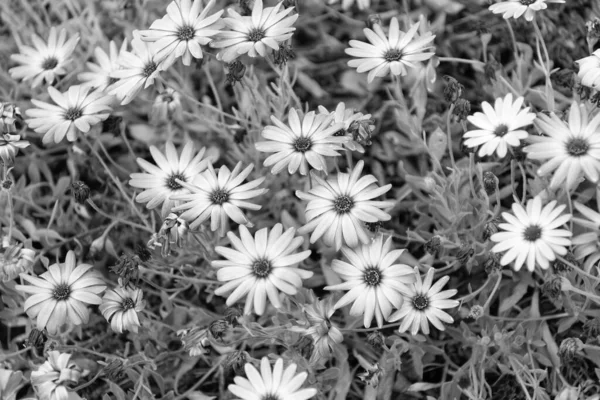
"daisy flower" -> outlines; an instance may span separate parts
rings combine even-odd
[[[56,77],[64,75],[68,72],[66,68],[70,62],[70,58],[79,40],[79,35],[74,35],[67,40],[67,33],[64,28],[57,34],[56,28],[52,27],[50,30],[47,43],[37,35],[33,34],[32,37],[33,47],[25,46],[20,47],[20,54],[15,54],[11,55],[11,59],[23,65],[8,69],[11,77],[25,81],[31,81],[32,89],[38,86],[43,82],[51,85]]]
[[[154,21],[149,29],[140,32],[142,39],[148,42],[153,42],[156,55],[159,59],[165,58],[165,68],[173,63],[177,57],[181,57],[184,65],[189,66],[193,57],[197,59],[203,59],[201,46],[209,43],[215,35],[219,33],[223,24],[220,19],[223,9],[208,16],[209,11],[214,7],[215,0],[211,0],[202,10],[202,0],[174,0],[167,7],[167,14],[161,19]]]
[[[312,244],[322,237],[326,245],[335,247],[336,251],[340,249],[344,243],[351,248],[356,247],[361,243],[366,244],[370,241],[365,222],[387,221],[391,219],[391,215],[381,210],[393,206],[395,201],[377,201],[373,199],[391,190],[391,183],[380,188],[376,184],[377,180],[372,174],[360,177],[364,164],[361,159],[351,173],[340,173],[336,176],[326,181],[315,175],[314,178],[318,185],[306,193],[296,190],[296,196],[303,200],[308,201],[305,216],[308,222],[298,230],[298,234],[306,234],[312,232],[310,239]]]
[[[490,103],[486,102],[481,103],[483,112],[476,112],[474,115],[466,117],[468,121],[479,129],[469,131],[464,134],[463,138],[465,138],[464,145],[470,148],[481,146],[478,153],[480,157],[494,154],[494,151],[500,157],[505,157],[509,147],[516,147],[520,145],[520,141],[528,137],[528,132],[522,128],[532,124],[536,117],[534,113],[529,112],[529,107],[522,109],[524,98],[520,97],[513,102],[512,94],[508,93],[504,98],[497,98],[493,109]]]
[[[136,196],[136,202],[147,203],[146,207],[150,210],[162,205],[161,214],[164,218],[169,214],[174,206],[182,203],[172,200],[173,196],[190,192],[176,181],[192,182],[194,178],[207,168],[209,161],[203,158],[206,149],[202,148],[195,156],[193,142],[188,141],[179,156],[173,142],[166,142],[164,156],[154,145],[149,148],[156,165],[152,164],[140,157],[136,161],[145,173],[131,173],[129,184],[134,187],[145,190]]]
[[[262,135],[267,141],[259,142],[255,144],[256,149],[263,152],[276,153],[266,158],[264,165],[268,167],[273,166],[271,172],[276,175],[287,166],[288,172],[292,174],[299,170],[302,175],[306,175],[308,171],[308,165],[317,170],[326,170],[325,156],[339,156],[338,150],[343,150],[341,144],[348,140],[344,137],[335,137],[334,134],[344,126],[340,123],[331,125],[333,117],[328,115],[317,115],[312,111],[307,113],[301,121],[296,109],[292,108],[288,114],[289,127],[273,116],[270,117],[275,126],[269,125],[264,128]]]
[[[18,277],[22,273],[30,270],[34,262],[35,255],[35,251],[27,248],[23,248],[23,244],[18,244],[16,245],[8,246],[0,256],[0,282],[6,282],[11,281]]]
[[[47,360],[36,370],[31,372],[31,383],[37,395],[40,400],[81,400],[81,397],[69,389],[67,385],[77,384],[81,376],[81,369],[71,359],[71,354],[54,351],[49,351]]]
[[[9,166],[14,163],[14,159],[19,150],[20,149],[28,147],[30,145],[29,141],[25,140],[21,140],[20,135],[14,135],[6,133],[0,136],[0,158],[3,164]]]
[[[432,49],[435,36],[428,32],[422,36],[418,36],[419,23],[413,24],[406,33],[400,30],[398,19],[394,17],[391,20],[388,37],[379,24],[375,24],[372,30],[368,28],[363,29],[369,43],[356,40],[350,40],[349,44],[351,48],[345,49],[345,53],[358,59],[348,61],[348,67],[357,68],[358,73],[368,72],[368,82],[372,82],[375,77],[383,77],[389,74],[405,76],[408,72],[406,67],[417,68],[416,62],[428,60],[435,54]]]
[[[267,298],[275,308],[281,308],[281,302],[279,296],[280,291],[290,295],[296,294],[298,287],[302,287],[302,279],[309,279],[314,273],[297,268],[297,264],[309,257],[311,251],[294,252],[302,245],[304,238],[295,236],[295,228],[289,228],[284,234],[282,224],[277,224],[269,231],[266,227],[257,231],[253,237],[245,226],[240,225],[240,238],[230,231],[227,235],[234,249],[218,246],[214,250],[228,260],[217,260],[212,262],[213,267],[219,268],[217,275],[218,280],[226,283],[214,292],[218,295],[224,295],[230,292],[226,305],[231,306],[246,295],[245,314],[250,313],[253,307],[256,314],[261,315],[265,312]]]
[[[325,290],[346,290],[347,292],[333,307],[337,309],[353,303],[350,314],[354,316],[364,316],[364,327],[369,329],[374,315],[378,326],[382,328],[384,320],[388,320],[393,308],[400,308],[403,301],[402,295],[407,293],[407,285],[414,282],[413,269],[407,265],[394,263],[404,250],[391,250],[392,244],[391,236],[384,243],[382,235],[378,235],[372,242],[353,249],[342,247],[342,252],[348,261],[333,260],[332,268],[345,282],[335,285],[325,287]]]
[[[320,114],[329,115],[333,116],[332,127],[342,123],[342,127],[332,135],[335,137],[346,137],[347,141],[343,143],[344,147],[352,151],[357,151],[363,154],[365,150],[359,141],[363,136],[354,134],[362,122],[373,128],[372,123],[371,114],[363,114],[346,107],[344,102],[339,102],[334,111],[330,112],[324,106],[319,106],[318,109]]]
[[[402,307],[391,315],[389,321],[395,321],[403,319],[399,327],[399,332],[406,332],[410,326],[412,336],[416,335],[420,329],[424,334],[430,334],[429,323],[442,332],[446,329],[442,323],[449,324],[455,322],[449,314],[441,310],[457,307],[460,301],[448,299],[457,293],[456,289],[441,291],[441,290],[449,280],[448,276],[443,277],[432,285],[435,270],[430,267],[423,282],[417,266],[414,271],[416,278],[416,282],[408,286]]]
[[[592,266],[597,264],[600,259],[600,213],[578,202],[573,203],[576,210],[583,215],[580,217],[573,217],[572,219],[575,224],[584,228],[584,232],[572,238],[572,244],[575,246],[574,251],[575,258],[578,260],[584,260],[584,270],[589,271]]]
[[[139,31],[134,30],[131,45],[134,52],[125,51],[120,54],[119,59],[120,68],[111,72],[109,76],[118,80],[106,89],[108,93],[114,95],[120,100],[122,105],[126,105],[132,101],[142,89],[145,89],[154,84],[154,80],[165,67],[163,63],[164,59],[159,57],[153,49],[150,44],[145,42],[141,39]]]
[[[283,0],[274,7],[267,7],[263,9],[263,0],[255,0],[251,16],[242,16],[232,9],[228,9],[228,17],[223,19],[228,30],[222,31],[211,44],[212,47],[224,49],[217,54],[217,59],[229,63],[244,53],[252,57],[266,57],[268,49],[279,50],[279,43],[286,41],[291,37],[296,28],[291,26],[298,18],[298,14],[288,15],[292,12],[293,6],[280,11]]]
[[[540,166],[537,172],[539,176],[545,176],[553,171],[553,176],[550,184],[552,188],[566,185],[567,190],[574,189],[578,184],[580,179],[583,175],[592,182],[597,183],[600,177],[600,113],[596,114],[591,120],[584,104],[573,102],[571,106],[567,124],[553,113],[549,116],[540,113],[535,124],[546,136],[532,136],[530,140],[532,144],[523,149],[529,159],[546,161]]]
[[[305,400],[314,397],[317,393],[316,388],[310,388],[300,389],[307,377],[306,371],[296,375],[297,364],[290,364],[284,371],[283,364],[283,360],[278,358],[273,369],[271,368],[268,357],[263,357],[261,361],[260,373],[250,362],[245,364],[246,379],[237,375],[234,379],[235,384],[230,384],[228,387],[229,391],[242,400]]]
[[[106,292],[102,299],[102,303],[98,308],[106,320],[110,322],[112,330],[118,333],[123,333],[123,331],[129,331],[137,333],[140,322],[137,314],[142,311],[145,307],[142,290],[138,288],[122,287],[118,287]]]
[[[185,211],[180,215],[183,220],[190,221],[190,229],[194,229],[210,218],[212,231],[219,230],[219,235],[224,236],[227,229],[228,217],[240,225],[253,226],[240,209],[260,210],[262,206],[246,201],[266,193],[269,189],[256,189],[264,181],[265,177],[258,178],[242,185],[243,181],[249,176],[254,166],[252,163],[242,171],[242,165],[240,161],[231,172],[227,166],[219,167],[218,176],[212,165],[208,163],[208,170],[195,177],[192,183],[186,183],[179,179],[175,181],[191,193],[187,194],[179,194],[171,198],[175,200],[181,200],[185,203],[173,208],[174,212]]]
[[[113,100],[112,96],[105,95],[102,91],[95,91],[90,93],[90,88],[79,85],[72,85],[67,92],[61,93],[53,87],[48,87],[48,93],[56,105],[34,99],[30,100],[37,108],[26,110],[26,115],[30,117],[26,121],[29,127],[38,133],[44,133],[43,143],[47,144],[52,142],[59,143],[66,137],[68,141],[75,141],[78,132],[87,133],[92,126],[107,119],[112,110],[110,104]]]
[[[18,128],[17,121],[22,122],[22,117],[21,112],[19,107],[11,103],[5,102],[0,102],[0,134],[12,134],[16,133]]]
[[[119,59],[122,54],[127,51],[127,41],[126,39],[118,50],[115,41],[109,42],[109,51],[108,55],[101,47],[95,47],[94,56],[96,63],[88,62],[86,64],[89,70],[85,72],[78,74],[78,78],[84,87],[98,88],[98,90],[104,90],[113,83],[114,83],[115,79],[111,77],[112,73],[120,69]]]
[[[526,208],[516,202],[512,204],[512,214],[507,212],[501,213],[505,221],[497,226],[506,232],[498,232],[491,236],[491,240],[497,243],[492,249],[493,253],[505,252],[500,261],[500,265],[506,265],[514,261],[514,267],[518,272],[525,262],[529,271],[533,271],[536,263],[543,269],[549,268],[550,261],[554,261],[557,255],[564,256],[567,252],[566,247],[570,246],[571,242],[569,238],[573,233],[565,229],[558,229],[572,218],[570,214],[562,214],[565,205],[556,206],[557,202],[552,201],[542,208],[542,201],[540,195],[528,201]]]
[[[576,61],[579,66],[578,76],[581,80],[581,84],[588,87],[595,88],[600,84],[600,49],[598,49],[590,56],[581,59]]]
[[[46,328],[51,335],[56,334],[61,326],[66,324],[79,325],[87,323],[89,318],[88,304],[101,304],[100,295],[106,287],[99,273],[92,270],[93,266],[89,264],[83,264],[77,265],[74,251],[68,251],[65,262],[51,265],[48,270],[38,277],[25,274],[19,276],[31,285],[16,285],[17,290],[31,294],[24,303],[24,309],[31,318],[37,318],[36,325],[39,330]]]
[[[532,21],[534,17],[535,12],[547,9],[547,3],[564,3],[566,0],[506,0],[489,6],[489,10],[496,14],[503,14],[503,19],[508,19],[512,18],[517,19],[524,14],[527,21]]]

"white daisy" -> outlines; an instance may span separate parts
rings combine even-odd
[[[31,86],[34,88],[40,85],[43,81],[48,84],[52,84],[56,77],[67,74],[67,67],[70,62],[70,58],[79,40],[79,35],[74,35],[67,40],[67,32],[64,28],[57,34],[56,27],[51,27],[48,37],[48,42],[46,42],[36,34],[32,34],[33,47],[25,46],[20,47],[20,54],[15,54],[11,55],[11,59],[21,64],[20,66],[14,67],[9,70],[11,77],[25,81],[32,81]]]
[[[110,322],[113,331],[119,333],[125,331],[129,331],[137,333],[140,323],[138,315],[145,307],[145,303],[142,290],[138,288],[125,287],[117,287],[106,292],[102,299],[102,303],[98,308],[106,320]]]
[[[85,87],[97,88],[100,90],[104,90],[115,81],[115,78],[111,78],[111,74],[121,68],[119,61],[120,55],[127,51],[127,39],[122,44],[120,50],[114,41],[109,42],[109,51],[108,55],[101,47],[95,47],[94,56],[96,63],[88,62],[86,64],[89,70],[78,74],[78,78],[82,83],[81,85]]]
[[[159,58],[149,43],[145,42],[141,39],[139,31],[134,30],[131,45],[134,52],[125,51],[121,53],[119,59],[120,69],[112,71],[109,77],[118,79],[106,89],[108,93],[114,95],[120,100],[122,105],[126,105],[132,101],[142,89],[145,89],[154,84],[154,81],[165,67],[163,58]]]
[[[329,112],[325,107],[321,106],[318,107],[319,113],[333,116],[332,125],[342,124],[341,128],[332,135],[335,137],[345,137],[349,140],[343,143],[344,147],[352,151],[357,151],[364,154],[365,149],[359,141],[363,139],[357,130],[360,130],[360,123],[364,123],[371,127],[372,121],[371,114],[364,114],[357,112],[350,108],[346,108],[345,103],[341,102],[336,107],[335,111]],[[371,129],[375,129],[373,125]]]
[[[367,244],[371,240],[364,222],[389,221],[392,217],[381,209],[392,207],[396,203],[392,201],[377,201],[373,199],[391,190],[391,184],[380,187],[376,186],[377,179],[372,174],[360,177],[364,164],[361,159],[350,174],[342,173],[326,181],[315,175],[314,178],[319,185],[305,193],[300,191],[296,191],[296,196],[303,200],[309,201],[304,215],[308,222],[297,231],[301,234],[312,232],[310,239],[312,244],[322,237],[325,244],[339,250],[344,242],[350,248],[357,247],[360,243]]]
[[[25,274],[20,275],[23,280],[29,282],[31,285],[16,285],[16,289],[22,292],[31,294],[24,303],[24,310],[32,318],[36,318],[36,328],[42,331],[45,327],[50,335],[55,335],[62,326],[66,324],[79,325],[87,323],[89,318],[88,304],[101,304],[100,295],[106,287],[99,273],[93,270],[93,266],[89,264],[83,264],[77,265],[74,251],[68,251],[65,262],[51,265],[48,270],[38,277]]]
[[[66,135],[67,141],[75,141],[79,132],[87,133],[92,126],[107,119],[112,110],[110,104],[114,98],[98,90],[90,93],[90,88],[79,85],[72,85],[67,92],[61,93],[53,87],[48,87],[48,92],[55,105],[32,99],[32,103],[38,108],[26,110],[26,115],[31,118],[26,120],[29,127],[33,129],[38,133],[44,133],[43,143],[47,144],[52,142],[59,143]]]
[[[337,309],[353,303],[350,314],[354,316],[364,315],[364,326],[369,329],[374,315],[379,328],[383,327],[384,320],[389,318],[393,308],[400,308],[403,301],[402,295],[407,293],[407,285],[414,282],[413,269],[407,265],[394,263],[404,250],[391,250],[392,244],[391,236],[384,243],[382,235],[378,235],[372,242],[353,249],[342,247],[342,252],[348,261],[333,260],[332,269],[346,282],[339,284],[325,287],[325,290],[346,290],[347,292],[333,307]]]
[[[398,18],[391,18],[388,37],[378,23],[374,25],[373,30],[366,27],[363,31],[369,43],[356,40],[350,40],[349,45],[352,47],[345,50],[346,54],[360,58],[348,61],[348,65],[353,68],[357,68],[358,74],[369,71],[368,82],[373,81],[375,77],[384,77],[390,73],[395,76],[400,75],[404,76],[408,73],[406,67],[417,68],[416,62],[428,60],[435,54],[432,50],[435,36],[428,32],[422,36],[418,36],[419,23],[414,24],[406,33],[399,29]]]
[[[167,142],[165,146],[165,156],[154,146],[150,146],[150,152],[156,164],[152,164],[141,158],[136,159],[138,164],[146,173],[131,173],[129,184],[134,187],[145,190],[136,196],[136,202],[147,203],[146,207],[151,210],[162,204],[161,213],[163,217],[167,216],[174,206],[182,203],[173,200],[171,196],[190,192],[176,181],[192,182],[194,178],[207,168],[210,161],[203,158],[206,149],[202,148],[198,153],[194,155],[194,142],[188,141],[179,156],[173,142]]]
[[[263,9],[263,0],[255,0],[251,16],[242,16],[232,9],[228,9],[228,17],[222,20],[228,29],[220,32],[216,39],[211,43],[211,47],[222,48],[217,55],[217,59],[229,63],[244,53],[252,57],[266,57],[268,49],[279,51],[279,43],[286,41],[291,37],[296,28],[291,26],[298,18],[298,14],[288,15],[292,12],[293,6],[280,11],[283,0],[274,7],[267,7]]]
[[[552,201],[542,208],[542,201],[540,195],[528,201],[526,208],[516,202],[511,205],[513,213],[503,212],[502,216],[506,222],[497,226],[506,232],[498,232],[491,236],[491,240],[497,243],[492,249],[493,253],[505,252],[500,261],[500,265],[506,265],[514,261],[514,267],[518,272],[525,262],[529,271],[533,271],[536,263],[543,269],[549,268],[550,262],[555,260],[557,255],[564,256],[567,252],[567,247],[571,245],[569,237],[573,234],[565,229],[558,229],[572,218],[570,214],[562,214],[565,205],[556,206],[557,202]]]
[[[589,271],[592,266],[597,264],[600,259],[600,213],[578,202],[574,202],[573,205],[582,215],[581,217],[573,217],[572,219],[575,224],[584,228],[584,232],[572,238],[572,243],[574,246],[574,255],[577,260],[584,260],[584,270]]]
[[[457,307],[460,301],[448,299],[457,293],[456,289],[441,291],[441,290],[449,280],[449,276],[444,276],[432,285],[435,270],[430,267],[423,282],[419,270],[415,266],[414,271],[416,278],[416,282],[408,286],[402,307],[391,315],[389,321],[395,321],[403,319],[399,327],[399,332],[406,332],[410,326],[412,336],[416,335],[420,329],[424,334],[430,334],[429,323],[442,332],[445,330],[443,323],[449,324],[455,322],[449,314],[441,310]]]
[[[546,136],[530,136],[531,144],[523,149],[529,159],[545,161],[537,171],[539,176],[544,176],[553,171],[553,176],[550,184],[552,188],[565,187],[569,191],[577,186],[581,177],[584,176],[592,182],[597,183],[600,177],[600,113],[596,114],[591,120],[584,104],[573,102],[571,106],[567,124],[553,113],[549,116],[543,114],[539,114],[535,124]]]
[[[193,57],[197,59],[203,59],[202,46],[207,45],[220,30],[223,24],[220,18],[224,10],[217,11],[208,17],[209,12],[213,7],[216,0],[212,0],[202,9],[202,0],[174,0],[167,7],[165,16],[161,19],[154,21],[149,29],[140,32],[142,39],[148,42],[153,42],[156,55],[159,59],[165,58],[165,67],[171,65],[177,57],[181,57],[184,65],[189,66]]]
[[[524,15],[527,21],[532,21],[536,12],[547,8],[547,3],[564,3],[566,0],[506,0],[489,6],[489,10],[496,14],[503,14],[503,18],[506,19],[512,18],[516,19]]]
[[[341,5],[343,10],[347,10],[351,8],[354,4],[356,4],[359,10],[363,10],[368,9],[371,5],[371,0],[342,0],[342,5]],[[338,3],[341,1],[339,0],[329,0],[327,4],[333,4]]]
[[[600,49],[598,49],[590,56],[581,59],[576,61],[579,66],[578,76],[581,80],[581,84],[588,87],[595,88],[600,85]]]
[[[328,115],[317,115],[312,111],[307,113],[301,121],[296,110],[292,107],[288,114],[289,127],[273,116],[270,117],[275,126],[267,125],[262,132],[262,136],[268,140],[255,143],[256,149],[263,152],[276,153],[266,158],[264,163],[265,167],[273,166],[271,172],[276,175],[287,166],[290,175],[299,170],[302,175],[306,175],[309,170],[308,165],[317,170],[326,171],[326,160],[324,156],[336,157],[340,154],[336,151],[343,150],[341,144],[348,140],[344,137],[335,137],[334,134],[344,126],[340,123],[332,125],[333,117]]]
[[[81,377],[82,373],[81,369],[76,363],[71,360],[71,354],[54,351],[48,351],[47,360],[36,370],[31,372],[31,382],[38,399],[43,400],[83,400],[76,392],[70,390],[72,385],[76,385]]]
[[[265,177],[258,178],[242,185],[243,181],[249,176],[254,166],[252,163],[242,171],[242,165],[240,161],[231,172],[227,166],[220,166],[217,176],[212,164],[208,164],[208,170],[195,177],[192,183],[187,183],[176,178],[176,182],[191,192],[187,194],[180,194],[172,197],[173,200],[181,200],[185,203],[173,208],[174,212],[184,211],[180,217],[190,222],[190,229],[194,229],[210,218],[212,231],[219,230],[219,235],[224,236],[227,229],[228,217],[240,225],[253,226],[240,209],[260,210],[262,206],[246,201],[266,193],[269,189],[256,189],[264,181]]]
[[[509,147],[518,147],[521,141],[528,137],[528,132],[522,128],[532,124],[536,117],[534,113],[529,112],[529,107],[522,109],[524,98],[520,97],[513,102],[512,94],[508,93],[504,98],[497,98],[493,109],[489,102],[482,102],[482,108],[483,112],[476,112],[474,115],[466,117],[468,121],[479,129],[468,131],[463,135],[465,147],[473,148],[481,145],[478,154],[480,157],[491,155],[495,152],[499,157],[505,157]]]
[[[283,364],[283,360],[278,358],[273,369],[271,369],[268,357],[262,357],[260,372],[250,363],[245,364],[246,379],[237,375],[234,379],[235,384],[230,384],[228,387],[229,391],[239,398],[245,400],[305,400],[314,397],[317,393],[316,388],[308,388],[300,389],[307,377],[307,372],[302,372],[296,375],[297,364],[290,364],[284,371]]]
[[[263,315],[268,300],[276,309],[282,306],[279,295],[280,291],[288,295],[295,295],[298,287],[302,287],[302,280],[312,277],[313,272],[297,268],[297,264],[309,257],[311,250],[295,253],[305,240],[301,237],[295,237],[295,228],[289,228],[284,234],[282,224],[276,224],[270,231],[266,228],[260,229],[253,237],[245,226],[240,225],[240,238],[230,231],[227,235],[234,249],[218,246],[214,250],[228,260],[217,260],[212,262],[213,267],[219,268],[217,275],[218,280],[226,283],[214,292],[218,295],[224,296],[228,294],[227,305],[231,306],[246,295],[245,313],[250,314],[253,307],[256,314]]]

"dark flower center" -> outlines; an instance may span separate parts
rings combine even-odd
[[[58,64],[58,59],[54,57],[51,57],[44,59],[42,63],[41,68],[45,70],[51,70],[55,68]]]
[[[500,124],[502,125],[497,126],[494,132],[495,135],[499,137],[502,137],[508,133],[508,126],[504,124]]]
[[[293,145],[295,150],[303,153],[307,151],[312,147],[312,143],[310,139],[305,137],[299,137],[294,143]]]
[[[69,285],[65,284],[61,284],[57,286],[56,286],[52,294],[55,300],[62,301],[60,300],[65,300],[69,297],[70,293],[70,289]]]
[[[346,135],[346,130],[342,129],[338,131],[333,134],[334,137],[341,137]]]
[[[520,3],[523,5],[527,6],[532,4],[536,2],[538,0],[520,0]]]
[[[255,261],[253,265],[252,264],[253,271],[256,276],[261,278],[265,278],[270,274],[271,270],[271,264],[268,260],[264,259],[260,259],[256,261]]]
[[[566,149],[569,155],[576,157],[584,155],[588,152],[589,148],[589,143],[585,139],[579,138],[572,138],[566,145]]]
[[[367,285],[371,286],[375,286],[379,284],[381,280],[381,275],[380,270],[374,267],[370,267],[365,270],[364,275],[364,280]]]
[[[428,298],[424,295],[418,294],[413,299],[413,305],[417,310],[421,311],[427,308],[429,304],[429,302]]]
[[[177,33],[177,38],[181,41],[187,41],[193,39],[195,35],[195,30],[192,26],[186,25],[181,27],[180,27]]]
[[[126,311],[135,307],[135,303],[133,299],[129,298],[126,298],[122,303],[123,312],[124,311]]]
[[[537,225],[530,225],[524,230],[523,235],[524,240],[532,242],[534,242],[540,238],[541,238],[542,232],[541,228]]]
[[[73,107],[71,108],[70,108],[65,112],[64,117],[66,120],[70,120],[73,121],[81,117],[83,113],[82,108]]]
[[[391,49],[385,52],[383,58],[388,62],[400,61],[403,55],[401,51],[397,49]]]
[[[269,393],[269,394],[264,395],[261,399],[262,400],[281,400],[281,399],[278,395]]]
[[[225,191],[221,189],[217,189],[211,194],[210,199],[214,204],[221,205],[226,202],[227,202],[229,198],[229,194]]]
[[[341,214],[349,212],[352,208],[354,204],[352,198],[346,195],[342,195],[334,200],[334,208],[337,213]]]
[[[176,180],[180,180],[184,182],[186,182],[186,180],[185,176],[180,173],[176,173],[169,176],[166,181],[166,185],[169,189],[174,190],[178,190],[183,188],[180,184],[176,182]]]
[[[258,42],[259,41],[265,37],[265,31],[256,28],[249,32],[248,37],[249,40],[254,42]]]
[[[151,63],[146,64],[143,70],[142,75],[147,78],[149,77],[157,70],[158,66],[154,61],[149,62]]]

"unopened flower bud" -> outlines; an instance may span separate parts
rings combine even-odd
[[[228,326],[227,321],[226,321],[222,319],[221,320],[217,320],[212,322],[209,326],[209,331],[216,340],[222,341],[223,337],[227,330]]]
[[[224,315],[224,319],[231,325],[235,327],[235,326],[239,324],[237,319],[243,315],[241,308],[237,306],[233,306],[226,309]]]
[[[600,19],[596,17],[593,21],[589,21],[586,23],[587,31],[587,40],[588,42],[591,46],[593,48],[600,38]]]
[[[382,222],[380,221],[376,221],[378,222],[369,222],[365,223],[367,230],[368,230],[373,233],[377,233],[381,227],[382,226]]]
[[[32,329],[25,344],[29,347],[36,349],[36,351],[41,352],[43,349],[46,342],[47,338],[44,332],[37,329]]]
[[[244,371],[244,367],[246,363],[247,359],[246,352],[237,350],[239,351],[234,351],[228,354],[224,362],[224,366],[226,371],[232,371],[239,376]]]
[[[242,80],[246,70],[246,66],[237,60],[226,65],[228,71],[226,75],[226,84],[233,86],[238,82]]]
[[[502,267],[500,263],[500,255],[496,253],[489,253],[484,265],[485,272],[488,274],[493,274],[498,273],[501,271]]]
[[[139,245],[137,247],[136,245],[135,253],[139,258],[142,262],[146,262],[150,260],[152,256],[152,254],[150,251],[147,246]]]
[[[279,43],[279,49],[273,52],[274,63],[280,66],[286,63],[289,59],[293,59],[297,56],[293,50],[292,46],[286,43]]]
[[[563,363],[567,363],[573,360],[578,352],[582,349],[583,345],[582,340],[575,338],[565,338],[561,343],[559,349],[559,355]]]
[[[490,171],[485,171],[483,174],[482,181],[482,185],[485,191],[488,195],[489,196],[493,195],[498,189],[498,185],[499,181],[497,177]]]
[[[377,349],[382,349],[385,345],[385,339],[384,335],[380,332],[379,331],[375,331],[368,334],[367,338],[367,342],[372,346]]]
[[[465,87],[454,78],[445,74],[444,79],[446,81],[446,85],[444,89],[444,96],[445,100],[449,103],[455,103],[462,95]]]
[[[585,334],[588,338],[598,338],[600,335],[600,319],[599,317],[595,317],[585,322],[583,326],[583,330]]]
[[[484,241],[487,241],[494,234],[498,232],[498,220],[494,218],[486,223],[484,226],[482,237]]]
[[[544,283],[542,287],[542,293],[552,300],[555,300],[559,298],[562,292],[562,278],[557,276],[550,276]]]
[[[485,311],[483,307],[479,305],[476,305],[472,306],[468,315],[468,319],[469,318],[476,320],[480,318],[484,315],[485,315]]]
[[[455,118],[454,119],[458,122],[466,120],[470,113],[471,109],[470,101],[461,98],[456,100],[454,109],[452,113]]]
[[[314,343],[311,337],[307,335],[300,338],[292,347],[294,349],[303,357],[308,360],[311,356],[313,352],[314,348]]]
[[[112,381],[116,381],[122,377],[123,373],[123,363],[120,359],[114,358],[104,366],[103,371],[105,375],[108,379]]]
[[[576,74],[572,70],[568,69],[561,69],[551,75],[551,80],[553,84],[559,87],[562,87],[572,92],[574,86],[576,82],[575,78]]]
[[[425,243],[425,251],[434,256],[435,257],[438,255],[442,247],[441,238],[437,235],[433,235],[430,240]]]
[[[571,264],[579,268],[579,263],[572,252],[567,252],[563,257],[564,260],[568,262],[568,264],[558,259],[555,260],[552,264],[553,269],[557,274],[570,272],[572,269]]]
[[[80,204],[84,204],[86,200],[90,197],[91,192],[89,187],[85,183],[81,181],[76,181],[71,184],[71,192],[76,202]]]
[[[461,266],[463,266],[467,264],[467,263],[474,254],[474,250],[472,247],[465,243],[466,244],[462,244],[457,253],[456,258]]]

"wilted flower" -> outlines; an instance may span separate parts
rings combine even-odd
[[[119,280],[120,279],[123,286],[128,286],[131,280],[135,279],[137,281],[139,278],[139,270],[138,266],[141,260],[136,256],[122,255],[117,263],[109,268],[111,272],[112,272],[119,276]]]
[[[498,232],[498,220],[495,218],[486,223],[484,226],[482,237],[484,241],[486,241],[491,238],[492,235]]]
[[[158,233],[153,234],[147,245],[148,248],[153,249],[157,246],[161,247],[161,254],[164,258],[169,255],[172,247],[174,245],[179,248],[181,248],[187,236],[189,228],[188,222],[176,214],[171,212],[164,220]]]
[[[81,400],[81,397],[69,389],[68,385],[73,384],[77,384],[81,376],[81,370],[75,363],[71,361],[71,354],[63,353],[56,351],[49,351],[48,358],[36,371],[32,371],[31,376],[31,383],[37,395],[40,400]]]
[[[456,101],[452,114],[455,118],[453,119],[458,122],[466,120],[469,115],[471,111],[471,105],[470,101],[461,98]]]
[[[0,254],[0,282],[6,282],[14,280],[21,273],[28,271],[34,263],[35,251],[27,248],[23,248],[23,244],[9,246],[5,249],[3,254]]]
[[[14,134],[17,130],[17,121],[22,121],[22,116],[19,107],[11,103],[2,102],[0,105],[0,134]]]
[[[363,372],[357,375],[360,380],[366,383],[371,386],[376,387],[378,386],[379,380],[384,374],[384,370],[380,367],[378,363],[374,363],[371,367],[365,368],[365,372]]]
[[[29,141],[20,139],[20,135],[14,135],[5,133],[0,136],[0,158],[2,162],[5,166],[12,166],[14,163],[14,159],[19,150],[20,149],[28,147],[30,145]]]

